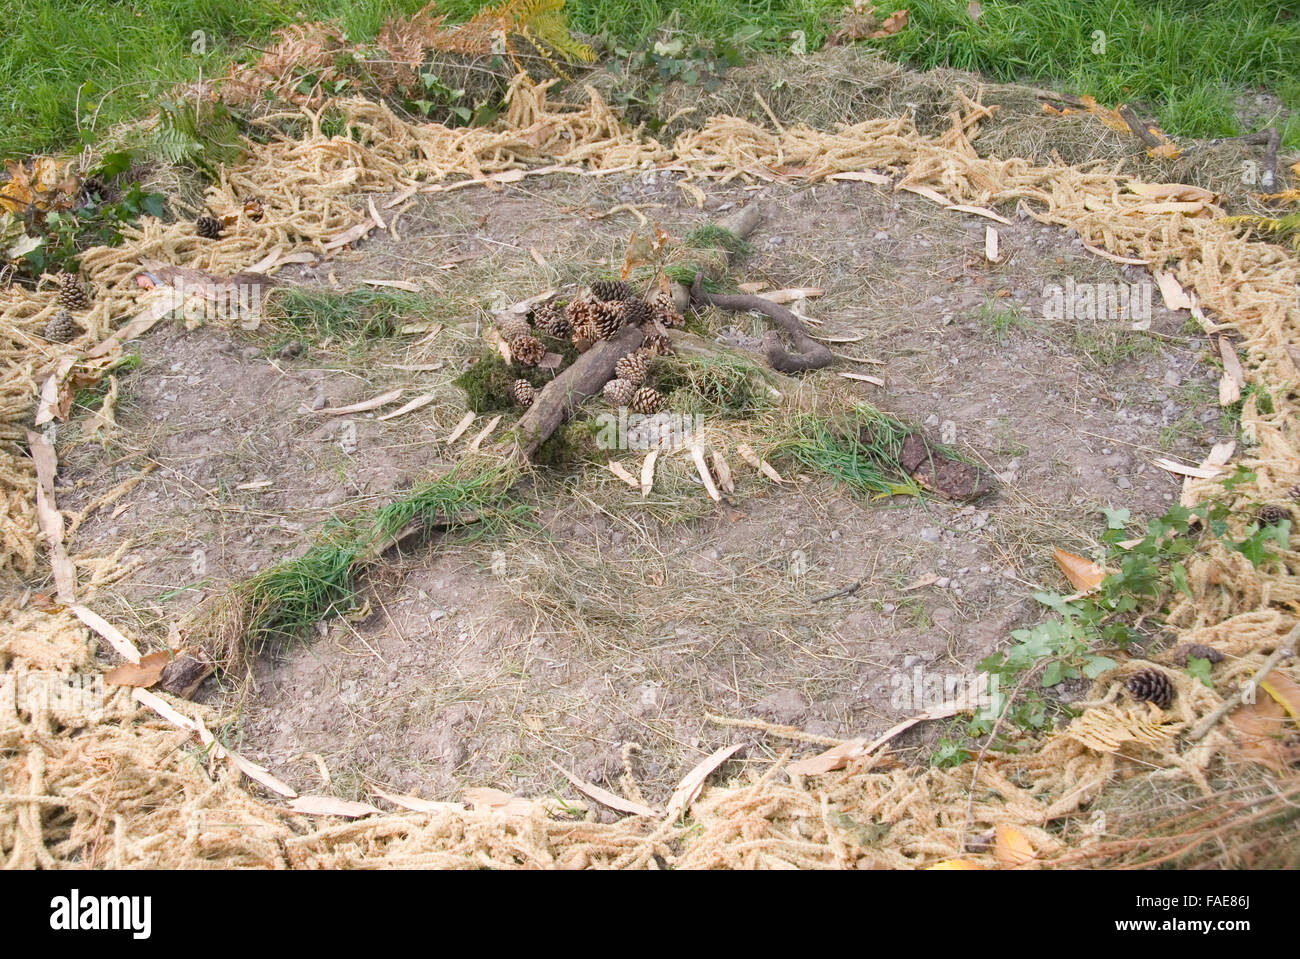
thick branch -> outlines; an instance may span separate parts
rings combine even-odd
[[[627,327],[613,341],[602,341],[583,353],[565,370],[543,388],[517,425],[516,453],[526,459],[531,459],[538,448],[585,399],[599,392],[614,375],[614,367],[618,360],[641,346],[644,336],[639,327]]]

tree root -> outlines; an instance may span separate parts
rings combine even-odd
[[[704,290],[702,274],[697,274],[691,288],[691,304],[705,304],[732,311],[753,311],[762,313],[776,322],[790,337],[795,352],[787,351],[776,331],[771,331],[762,338],[761,347],[770,367],[782,373],[789,374],[822,368],[832,364],[835,359],[829,348],[810,337],[797,316],[785,307],[759,296],[746,294],[710,294]]]

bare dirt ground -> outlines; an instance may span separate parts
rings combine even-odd
[[[645,502],[593,464],[542,472],[524,491],[537,525],[490,538],[446,537],[388,560],[363,583],[368,610],[324,623],[314,641],[261,657],[247,698],[209,680],[199,698],[242,705],[226,740],[291,782],[357,799],[371,782],[433,798],[456,798],[465,786],[491,786],[530,795],[569,790],[551,760],[596,783],[618,780],[625,743],[640,744],[631,763],[649,801],[659,801],[706,752],[743,737],[759,759],[781,744],[707,717],[760,718],[831,738],[876,734],[910,711],[890,702],[899,678],[916,669],[960,674],[1040,615],[1031,590],[1064,585],[1050,558],[1053,545],[1085,553],[1102,527],[1098,507],[1128,507],[1136,517],[1161,513],[1180,485],[1150,461],[1168,453],[1198,460],[1224,430],[1201,340],[1155,300],[1150,334],[1117,320],[1046,320],[1043,288],[1059,282],[1141,282],[1145,276],[1095,258],[1066,236],[1022,217],[999,229],[1004,263],[983,261],[985,220],[865,184],[764,188],[777,207],[732,270],[736,281],[825,288],[807,308],[825,334],[863,337],[835,348],[880,364],[841,363],[810,378],[955,438],[955,445],[999,477],[998,492],[973,505],[901,498],[870,503],[789,462],[776,463],[794,482],[780,489],[746,472],[730,501],[715,505],[690,481],[668,481]],[[74,422],[60,437],[61,505],[76,510],[153,462],[157,467],[113,509],[95,512],[75,534],[73,551],[106,554],[127,543],[121,562],[135,565],[104,597],[147,634],[257,569],[304,551],[323,522],[389,501],[404,486],[445,469],[460,454],[442,442],[465,410],[453,379],[482,347],[474,335],[496,290],[513,300],[592,277],[618,263],[634,221],[628,213],[589,218],[620,203],[650,204],[645,213],[679,236],[754,195],[743,187],[706,187],[706,207],[698,210],[667,173],[604,178],[540,177],[493,194],[477,188],[423,198],[398,221],[400,240],[381,236],[334,260],[282,275],[286,281],[353,288],[364,278],[411,279],[438,297],[439,336],[404,335],[361,344],[314,343],[298,355],[281,355],[277,331],[157,328],[140,342],[141,368],[123,378],[118,432],[106,446],[80,442]],[[395,420],[320,413],[403,385],[438,401]],[[712,313],[706,326],[740,340],[763,329],[759,321]],[[922,762],[939,726],[899,740]],[[813,605],[812,597],[862,579],[854,595]],[[837,378],[843,369],[883,376],[885,388]]]

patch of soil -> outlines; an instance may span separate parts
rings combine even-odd
[[[871,503],[782,461],[795,483],[779,489],[744,471],[735,497],[714,507],[699,490],[657,492],[646,504],[595,468],[542,476],[520,494],[533,500],[537,527],[479,541],[448,537],[388,558],[364,582],[368,618],[325,622],[314,641],[261,658],[231,744],[294,784],[356,798],[373,782],[433,798],[456,798],[465,786],[489,785],[533,795],[567,788],[550,760],[595,783],[618,780],[626,747],[647,801],[662,802],[683,773],[721,743],[746,739],[751,759],[774,755],[785,743],[708,717],[769,721],[828,738],[873,734],[920,708],[907,698],[915,671],[960,676],[1042,612],[1027,598],[1033,588],[1064,586],[1049,557],[1054,545],[1085,553],[1102,527],[1097,508],[1127,506],[1136,517],[1159,514],[1178,493],[1179,481],[1150,462],[1169,453],[1196,461],[1222,431],[1212,373],[1198,363],[1204,344],[1154,298],[1149,333],[1112,319],[1047,319],[1043,301],[1053,283],[1149,283],[1147,276],[1094,258],[1067,236],[1022,217],[998,229],[1005,260],[994,266],[983,259],[985,220],[862,184],[764,188],[776,207],[732,272],[737,280],[825,289],[805,310],[851,359],[807,377],[928,428],[998,478],[998,492],[974,504],[902,499]],[[740,185],[708,188],[704,209],[696,209],[666,172],[631,177],[530,179],[496,194],[471,189],[424,198],[399,220],[398,233],[285,278],[350,286],[366,277],[413,279],[448,299],[439,336],[386,339],[361,350],[317,345],[291,358],[218,329],[159,329],[139,343],[143,366],[124,380],[119,432],[108,451],[76,442],[75,425],[61,442],[61,504],[74,511],[153,461],[158,467],[111,510],[95,511],[77,532],[74,550],[105,554],[124,541],[131,572],[110,589],[141,627],[158,629],[213,591],[306,548],[322,521],[391,500],[402,486],[442,470],[458,453],[441,442],[463,412],[450,381],[478,348],[473,334],[488,314],[465,303],[520,298],[613,268],[633,224],[629,215],[589,218],[620,203],[634,203],[680,236],[756,193]],[[398,386],[435,394],[438,402],[389,422],[367,413],[335,418],[311,407],[345,405]],[[766,329],[758,318],[711,314],[710,329],[736,343]],[[884,389],[839,378],[840,371],[868,371],[887,380]],[[813,604],[811,598],[860,580],[853,595]],[[920,752],[937,727],[899,740]],[[199,696],[218,703],[227,694],[209,682]]]

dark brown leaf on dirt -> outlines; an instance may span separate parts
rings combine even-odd
[[[184,699],[191,699],[204,680],[215,671],[214,665],[202,650],[192,653],[183,651],[163,669],[158,681],[158,688]]]
[[[992,479],[983,471],[972,465],[950,458],[918,433],[913,433],[905,439],[899,459],[900,464],[909,475],[924,487],[954,500],[970,500],[984,495],[992,491]]]

